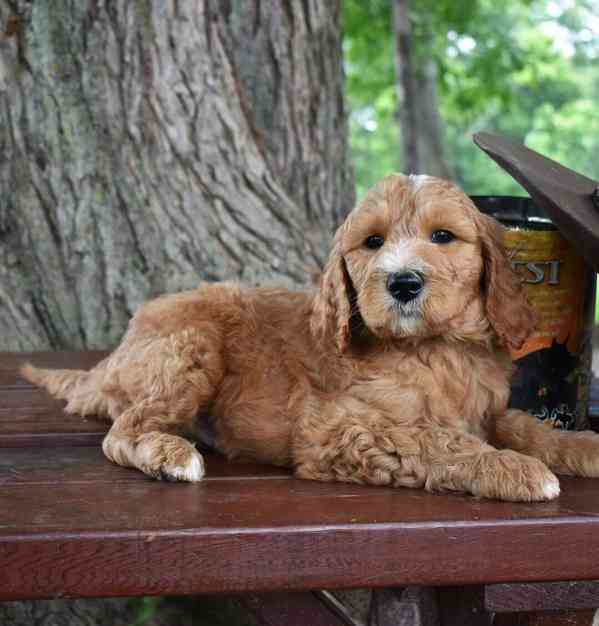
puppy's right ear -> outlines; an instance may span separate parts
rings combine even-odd
[[[347,349],[350,339],[350,322],[351,314],[350,291],[350,280],[341,250],[341,242],[344,230],[344,224],[337,230],[334,240],[334,244],[320,281],[319,289],[314,298],[310,322],[311,332],[316,339],[321,340],[327,337],[333,338],[338,351],[343,352]]]

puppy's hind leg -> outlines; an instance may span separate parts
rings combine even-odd
[[[202,457],[193,444],[182,436],[192,432],[194,418],[202,411],[207,409],[223,376],[223,368],[219,345],[196,333],[195,337],[187,332],[158,340],[154,350],[148,353],[147,368],[142,369],[146,383],[139,389],[139,373],[132,376],[136,383],[136,394],[131,404],[115,420],[103,443],[103,451],[109,459],[120,465],[138,468],[149,476],[167,480],[197,482],[204,476],[204,463]]]
[[[553,427],[550,422],[542,421],[520,410],[509,410],[503,415],[496,418],[491,438],[492,443],[498,447],[511,449],[538,458],[559,474],[566,474],[590,477],[599,477],[599,434],[590,431],[572,432]]]

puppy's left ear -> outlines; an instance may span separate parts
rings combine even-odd
[[[314,298],[310,323],[312,334],[319,340],[329,337],[333,338],[339,351],[344,352],[348,347],[350,340],[351,299],[352,286],[341,250],[341,241],[345,226],[341,226],[337,231],[334,241],[334,245],[321,278],[319,288]]]
[[[534,329],[536,316],[526,297],[522,280],[513,269],[505,249],[504,240],[504,228],[494,219],[481,213],[478,217],[482,239],[484,262],[484,278],[485,304],[487,317],[501,343],[507,347],[514,350],[520,349]]]

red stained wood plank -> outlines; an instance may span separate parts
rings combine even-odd
[[[476,500],[468,496],[428,494],[421,490],[380,488],[315,482],[272,476],[266,481],[258,469],[253,476],[243,466],[221,464],[239,476],[213,473],[212,478],[196,484],[159,482],[145,477],[132,470],[107,466],[102,479],[94,475],[94,467],[80,471],[80,479],[67,473],[63,483],[37,475],[27,484],[22,472],[17,471],[15,478],[3,482],[0,492],[0,534],[89,531],[163,530],[176,532],[182,528],[258,529],[296,526],[307,527],[410,525],[445,528],[449,542],[453,541],[452,530],[456,525],[471,529],[488,525],[501,527],[508,536],[512,527],[527,525],[534,531],[529,542],[544,542],[540,532],[550,530],[562,523],[584,526],[599,526],[599,508],[596,495],[591,503],[579,488],[578,481],[564,479],[564,491],[558,502],[532,505]],[[553,541],[546,541],[548,555]],[[58,484],[57,488],[47,488],[50,483]]]
[[[510,584],[488,585],[485,589],[485,606],[489,611],[500,612],[544,611],[555,610],[565,607],[573,609],[599,608],[599,581],[580,581],[578,582],[559,582],[539,584]]]
[[[62,447],[45,449],[5,449],[0,456],[0,532],[45,532],[59,528],[67,532],[78,530],[130,530],[147,528],[169,530],[191,527],[212,527],[214,520],[223,517],[219,524],[223,528],[339,525],[366,524],[447,524],[449,528],[456,523],[474,526],[487,523],[509,525],[525,522],[532,524],[572,519],[599,523],[599,480],[562,478],[563,493],[556,502],[531,504],[516,504],[477,499],[469,496],[430,494],[421,490],[380,488],[338,483],[324,483],[294,479],[286,469],[251,464],[230,463],[217,454],[206,454],[207,478],[199,484],[157,482],[132,469],[119,467],[105,459],[99,447],[76,448]],[[85,495],[101,482],[95,501]],[[98,508],[105,508],[101,526],[97,526],[96,517]],[[47,485],[57,485],[57,489],[48,489]],[[40,514],[32,518],[32,511]]]
[[[0,598],[66,596],[93,596],[263,591],[362,586],[396,586],[400,584],[474,584],[491,581],[597,577],[599,570],[599,549],[582,549],[593,545],[598,529],[596,523],[586,524],[574,519],[534,522],[530,520],[507,527],[500,524],[407,524],[397,523],[293,526],[232,529],[227,533],[219,524],[228,514],[220,510],[211,527],[181,526],[178,530],[164,531],[140,528],[134,531],[56,532],[0,536]],[[101,526],[106,519],[100,515],[95,524]],[[87,492],[88,501],[95,499],[97,494]]]
[[[53,447],[57,445],[67,445],[77,447],[100,446],[104,435],[104,431],[78,432],[68,432],[72,422],[56,423],[56,431],[31,433],[33,432],[6,434],[0,434],[0,453],[3,449],[12,448],[18,448],[31,446],[39,448],[46,448]]]
[[[120,467],[109,461],[103,454],[100,446],[88,447],[79,447],[61,446],[46,450],[40,450],[36,448],[17,448],[3,451],[0,455],[0,486],[55,484],[63,486],[70,484],[112,482],[145,481],[154,482],[138,470]],[[218,454],[203,454],[209,471],[205,481],[222,480],[248,480],[285,479],[291,476],[288,470],[274,467],[248,463],[231,463]]]
[[[309,482],[276,475],[280,470],[229,464],[217,457],[207,458],[210,478],[196,485],[155,482],[134,471],[106,464],[96,448],[73,450],[47,449],[41,467],[35,467],[36,450],[4,450],[0,473],[0,598],[31,597],[230,592],[411,584],[441,584],[599,578],[599,491],[594,480],[563,479],[563,494],[557,502],[530,506],[478,500],[466,496],[432,495],[419,490],[377,488]]]
[[[26,448],[5,449],[0,451],[0,499],[7,497],[4,487],[22,485],[54,485],[64,486],[71,483],[84,483],[121,482],[144,479],[144,475],[137,471],[128,471],[108,461],[103,455],[100,447],[78,447],[62,446],[48,449]],[[29,511],[35,510],[38,503],[32,503]],[[4,519],[3,524],[7,518],[0,512],[0,520]]]
[[[539,612],[512,614],[496,614],[493,622],[493,626],[593,626],[596,622],[594,621],[595,615],[595,610],[583,610],[579,611],[559,611]]]
[[[98,445],[109,426],[109,422],[92,419],[85,419],[75,415],[68,415],[63,412],[64,402],[51,399],[44,390],[21,387],[0,389],[0,447],[69,445]]]
[[[18,367],[26,361],[42,367],[89,369],[106,355],[107,351],[66,351],[62,352],[0,353],[0,449],[8,447],[70,445],[74,446],[99,445],[108,427],[108,422],[91,419],[86,420],[78,416],[68,416],[63,412],[64,402],[54,400],[44,391],[33,386],[18,375]]]

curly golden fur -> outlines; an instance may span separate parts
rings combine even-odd
[[[245,289],[225,283],[203,285],[195,290],[160,298],[141,306],[117,350],[90,372],[41,370],[25,365],[23,375],[67,401],[67,412],[108,417],[114,422],[102,445],[107,457],[120,465],[136,467],[151,476],[196,482],[204,475],[203,458],[188,439],[212,423],[218,448],[231,458],[245,458],[292,467],[301,478],[460,491],[486,497],[517,501],[547,500],[559,495],[559,483],[552,471],[599,476],[599,435],[559,432],[520,411],[507,410],[511,364],[507,349],[520,347],[532,329],[534,317],[503,249],[501,226],[478,212],[465,194],[452,183],[430,177],[394,175],[384,179],[365,196],[336,233],[333,249],[318,289],[310,294],[263,288]],[[433,240],[435,231],[447,231],[454,236]]]

